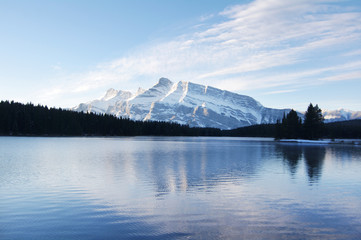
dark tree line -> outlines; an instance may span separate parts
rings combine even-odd
[[[312,103],[308,107],[305,116],[304,121],[298,116],[297,112],[292,109],[288,114],[284,116],[281,122],[278,121],[276,125],[276,134],[275,139],[297,139],[301,138],[306,139],[318,139],[324,136],[325,130],[324,119],[322,115],[322,110],[316,104],[314,107]]]
[[[342,138],[357,139],[361,139],[361,119],[356,119],[354,120],[345,121],[339,122],[334,122],[325,124],[325,129],[326,135],[324,135],[328,138]]]
[[[257,137],[292,138],[305,138],[314,139],[322,137],[325,138],[361,138],[361,120],[355,120],[323,124],[322,112],[316,104],[315,108],[311,103],[305,115],[305,121],[302,123],[301,119],[294,110],[285,115],[282,120],[276,124],[267,124],[255,125],[229,130],[223,130],[212,128],[194,128],[176,123],[148,121],[144,122],[140,121],[135,121],[125,118],[118,118],[112,115],[76,112],[68,110],[47,107],[38,105],[36,106],[30,103],[24,104],[6,101],[0,101],[0,135],[31,136],[212,136]]]
[[[222,133],[224,136],[239,137],[271,137],[269,138],[275,137],[276,133],[276,124],[260,124],[258,125],[253,125],[234,129],[230,130],[223,130]]]
[[[210,128],[190,128],[189,126],[176,123],[148,121],[135,121],[125,118],[118,118],[112,115],[77,112],[62,109],[52,108],[45,106],[38,105],[36,106],[30,103],[26,104],[16,103],[18,102],[0,101],[0,135],[18,135],[41,136],[49,135],[50,136],[138,136],[142,135],[165,136],[217,136],[221,135],[221,130]]]
[[[361,139],[361,119],[357,119],[353,120],[345,121],[338,122],[324,123],[324,129],[323,133],[321,137],[324,138],[328,138],[332,139],[336,138],[355,139]],[[226,136],[241,137],[266,137],[279,139],[279,132],[277,135],[277,129],[281,126],[278,124],[263,124],[259,125],[254,125],[246,127],[239,128],[231,130],[223,130],[222,134]]]
[[[338,122],[324,123],[321,109],[317,106],[310,104],[306,112],[304,121],[298,116],[296,111],[292,110],[279,121],[275,124],[265,124],[255,125],[229,130],[222,131],[222,134],[227,136],[244,137],[267,137],[279,139],[283,138],[290,139],[295,139],[302,138],[307,139],[328,138],[332,139],[337,138],[361,139],[361,119]]]
[[[298,116],[297,112],[292,109],[288,114],[283,116],[283,118],[281,122],[277,121],[276,128],[276,133],[275,137],[276,139],[280,139],[284,138],[291,139],[301,138],[302,134],[303,136],[302,119]]]

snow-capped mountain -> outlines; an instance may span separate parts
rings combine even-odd
[[[354,111],[342,109],[338,109],[340,110],[326,110],[322,112],[325,120],[325,122],[326,122],[345,121],[355,119],[361,119],[361,112],[359,111]]]
[[[291,109],[274,109],[265,107],[251,97],[230,92],[211,87],[183,81],[175,83],[166,78],[161,78],[156,85],[147,90],[141,88],[135,93],[113,89],[109,89],[103,98],[80,104],[72,109],[77,111],[112,114],[119,117],[128,118],[135,120],[171,121],[196,127],[213,127],[223,129],[230,129],[257,124],[273,123],[282,118],[284,113],[288,113]],[[361,118],[361,112],[352,111],[341,109],[330,111],[322,111],[326,122],[341,121]]]
[[[284,113],[288,113],[291,109],[273,109],[265,107],[251,97],[230,92],[207,86],[182,81],[175,83],[165,78],[161,78],[158,83],[148,90],[140,89],[134,94],[128,91],[109,89],[103,98],[78,105],[73,110],[86,112],[105,113],[136,120],[171,121],[192,126],[201,127],[213,127],[223,129],[229,129],[263,123],[275,123],[277,119],[281,119]]]

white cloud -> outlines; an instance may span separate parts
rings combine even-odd
[[[361,49],[356,49],[349,52],[347,52],[343,55],[347,57],[350,56],[354,56],[361,55]]]
[[[200,17],[200,21],[203,22],[213,18],[214,16],[214,14],[207,14],[209,15],[204,15]]]
[[[328,81],[339,81],[351,78],[359,73],[354,70],[346,73],[336,72],[345,70],[342,64],[346,62],[355,63],[348,59],[350,52],[359,52],[361,39],[361,15],[360,8],[345,8],[335,2],[331,4],[327,1],[302,0],[298,1],[278,0],[258,0],[250,3],[233,6],[220,13],[223,18],[222,22],[207,26],[202,22],[202,30],[177,37],[170,41],[144,47],[116,60],[101,64],[94,70],[87,73],[70,76],[69,85],[65,87],[68,91],[80,93],[99,88],[112,87],[126,89],[135,89],[138,85],[146,86],[153,83],[160,77],[169,77],[175,81],[182,80],[191,81],[214,86],[233,91],[295,85],[294,87],[317,83],[322,84]],[[212,15],[201,17],[203,22]],[[323,61],[329,57],[332,61]],[[312,81],[306,79],[312,75]]]
[[[264,94],[265,95],[280,94],[287,93],[295,92],[297,90],[291,89],[287,89],[289,90],[285,90],[271,91]]]
[[[59,63],[54,65],[53,65],[50,67],[54,70],[58,71],[62,70],[62,68],[60,64]]]
[[[338,74],[332,76],[326,77],[320,80],[327,81],[339,81],[350,80],[354,80],[356,79],[361,80],[361,71],[355,71],[351,72]]]

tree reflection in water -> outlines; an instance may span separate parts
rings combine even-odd
[[[292,176],[294,176],[298,170],[299,162],[303,159],[304,161],[308,178],[310,184],[317,182],[321,176],[322,172],[323,163],[325,158],[325,152],[326,154],[325,146],[306,145],[292,144],[278,144],[276,148],[278,152],[282,154],[283,159],[289,170]]]
[[[324,162],[325,156],[325,147],[323,146],[305,146],[303,151],[304,159],[306,164],[308,177],[311,184],[318,181],[322,173],[322,167]]]
[[[293,145],[286,144],[288,145],[277,145],[277,146],[276,150],[282,154],[284,163],[288,166],[288,168],[292,176],[294,176],[297,171],[298,165],[302,157],[302,149],[300,146],[291,144]]]

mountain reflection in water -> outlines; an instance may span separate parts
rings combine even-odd
[[[361,183],[358,178],[361,168],[361,151],[359,147],[347,146],[281,144],[265,139],[227,138],[164,137],[107,138],[12,138],[0,137],[0,240],[22,239],[241,239],[361,239]]]

